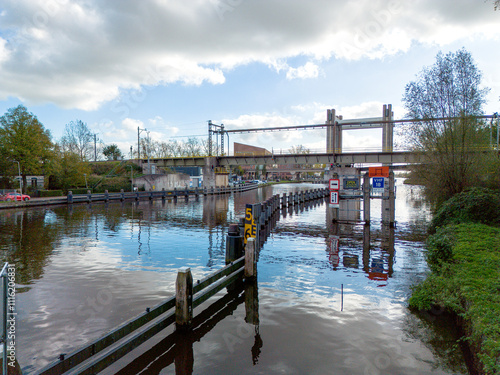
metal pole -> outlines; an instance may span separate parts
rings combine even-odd
[[[97,141],[96,136],[96,134],[94,134],[94,151],[95,161],[97,161],[97,157],[96,146],[96,139]]]
[[[133,166],[131,165],[128,166],[131,168],[131,192],[133,192]]]
[[[212,131],[211,126],[212,124],[211,120],[208,120],[208,152],[208,156],[212,156]]]
[[[18,172],[20,183],[20,193],[22,194],[23,189],[22,180],[21,172],[20,167],[20,163],[18,161],[14,160],[14,162],[18,164]]]
[[[137,142],[138,146],[137,150],[138,148],[138,156],[137,158],[139,161],[140,157],[140,129],[138,126]]]
[[[88,185],[86,177],[86,175],[84,172],[84,176],[86,184],[86,189],[88,189]]]
[[[224,154],[224,126],[225,125],[221,124],[221,131],[220,129],[221,135],[221,151],[223,157]]]
[[[148,168],[148,170],[149,174],[153,174],[151,173],[150,158],[150,131],[147,131],[147,129],[145,129],[147,133],[148,137],[147,148]]]
[[[8,279],[7,275],[8,263],[5,264],[0,274],[0,280],[1,278],[3,288],[2,289],[3,293],[2,300],[3,305],[2,308],[3,317],[2,326],[2,335],[1,339],[3,344],[3,363],[2,370],[4,375],[8,375],[7,359],[8,361],[7,354],[7,335],[8,327],[7,323],[8,305]]]

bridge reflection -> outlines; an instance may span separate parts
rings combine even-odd
[[[387,285],[387,280],[392,276],[394,263],[395,249],[395,229],[388,224],[382,224],[381,232],[372,237],[371,226],[351,223],[346,223],[332,222],[329,227],[330,236],[326,239],[328,259],[334,269],[344,268],[361,269],[365,272],[368,278],[378,283],[378,287]],[[358,246],[350,246],[349,241],[356,239],[357,243],[362,242],[362,248]],[[376,238],[380,239],[380,245],[372,243],[372,238]],[[359,238],[359,227],[362,227],[362,239]]]

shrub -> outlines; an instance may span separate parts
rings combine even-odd
[[[458,194],[443,203],[437,211],[431,223],[430,231],[435,232],[438,227],[444,226],[449,224],[472,223],[480,223],[492,225],[496,225],[500,224],[500,195],[498,191],[485,188],[478,188],[476,187]]]
[[[62,190],[39,190],[40,197],[50,197],[59,196],[63,196],[63,194]]]
[[[426,255],[428,264],[432,271],[438,273],[444,263],[449,263],[453,257],[453,251],[452,251],[455,240],[454,238],[453,227],[446,227],[438,229],[436,233],[428,238],[426,242],[427,253]]]

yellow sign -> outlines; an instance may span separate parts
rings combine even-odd
[[[247,243],[247,239],[251,237],[256,237],[256,227],[252,212],[252,205],[247,205],[246,207],[245,216],[244,237],[244,241],[245,245]]]

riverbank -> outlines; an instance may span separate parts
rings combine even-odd
[[[432,272],[425,281],[415,288],[409,302],[410,307],[426,311],[449,311],[457,315],[466,336],[466,340],[473,354],[476,370],[483,374],[491,375],[500,373],[500,229],[483,224],[469,223],[440,227],[427,241],[427,259]]]

